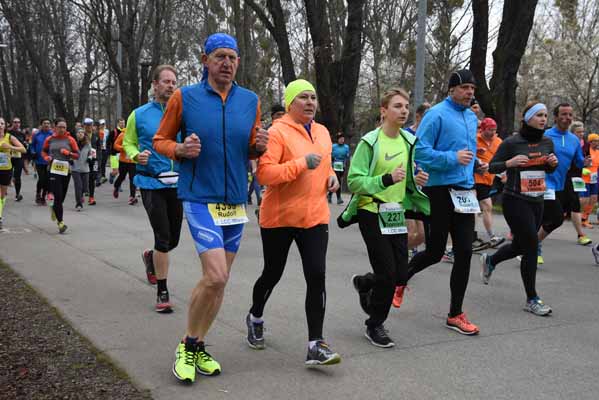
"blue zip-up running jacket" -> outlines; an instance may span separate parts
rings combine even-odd
[[[555,126],[545,131],[544,135],[548,137],[553,141],[555,154],[558,160],[558,165],[554,172],[546,175],[546,185],[548,189],[552,189],[556,191],[560,191],[564,190],[565,181],[567,173],[573,161],[578,168],[582,168],[584,164],[584,158],[580,141],[574,134],[568,131],[561,131]]]
[[[470,189],[474,186],[474,172],[475,156],[468,165],[463,165],[458,162],[457,151],[465,149],[469,150],[475,155],[477,150],[476,134],[478,126],[477,116],[467,107],[456,103],[448,97],[443,101],[430,108],[425,114],[416,134],[419,139],[416,143],[415,160],[419,167],[429,173],[428,186],[453,186]]]
[[[135,109],[130,115],[128,119],[123,142],[123,147],[129,158],[134,159],[141,152],[145,150],[151,151],[151,154],[146,165],[137,164],[136,169],[137,173],[134,178],[134,184],[139,188],[152,190],[157,189],[172,188],[176,188],[177,184],[171,185],[162,184],[156,177],[161,173],[166,172],[178,172],[178,163],[171,160],[167,157],[156,152],[152,146],[152,142],[154,135],[158,129],[162,117],[164,113],[164,106],[157,102],[153,101]]]
[[[52,130],[44,131],[40,130],[32,137],[32,142],[30,146],[30,151],[35,157],[35,163],[38,165],[48,165],[47,161],[42,157],[42,151],[43,145],[46,139],[53,134]]]

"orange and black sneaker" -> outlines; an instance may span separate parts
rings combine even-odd
[[[395,289],[394,296],[392,302],[393,307],[398,308],[400,308],[403,302],[404,291],[409,290],[409,288],[405,285],[399,285],[401,286],[396,286]]]
[[[465,313],[462,313],[454,317],[448,317],[446,323],[446,327],[450,329],[454,330],[464,335],[475,335],[480,332],[479,328],[474,324],[469,321]]]

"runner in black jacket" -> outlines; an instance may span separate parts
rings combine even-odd
[[[521,266],[521,274],[527,297],[525,310],[538,315],[546,315],[551,313],[551,308],[542,302],[536,292],[537,248],[538,242],[537,233],[542,221],[545,189],[545,174],[553,172],[558,164],[554,151],[553,140],[543,135],[547,117],[547,109],[544,104],[532,102],[527,105],[519,134],[507,138],[499,147],[489,166],[489,173],[500,173],[507,170],[507,181],[504,188],[503,213],[513,235],[513,241],[500,247],[496,253],[490,256],[486,254],[481,255],[481,276],[483,283],[487,284],[496,265],[503,261],[522,255]]]

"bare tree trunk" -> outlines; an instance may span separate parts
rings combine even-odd
[[[316,75],[316,82],[322,122],[328,128],[330,133],[334,135],[341,130],[345,135],[350,135],[353,122],[353,106],[358,82],[361,57],[361,51],[364,8],[365,0],[348,0],[348,20],[344,35],[342,57],[338,62],[333,60],[331,31],[325,2],[313,0],[304,0],[308,22],[314,50],[314,64]]]
[[[485,115],[494,118],[495,116],[495,109],[492,96],[486,81],[486,62],[488,43],[488,33],[489,25],[488,21],[489,15],[489,7],[488,0],[472,0],[473,20],[473,33],[471,54],[470,61],[470,68],[477,82],[476,97]]]
[[[502,21],[499,31],[496,49],[493,54],[494,64],[493,76],[490,82],[490,87],[495,105],[495,115],[498,126],[498,132],[503,137],[509,135],[514,128],[517,80],[517,75],[533,24],[535,11],[538,0],[513,0],[504,2]]]
[[[258,17],[275,40],[277,44],[282,67],[283,78],[286,85],[297,78],[295,73],[284,16],[283,9],[280,0],[267,0],[267,7],[273,19],[272,22],[257,3],[253,0],[245,0],[245,4],[252,8]]]

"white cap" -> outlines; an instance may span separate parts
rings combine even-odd
[[[89,118],[85,118],[83,122],[83,124],[88,125],[92,125],[94,123],[93,119]]]
[[[104,125],[106,123],[105,119],[101,119],[98,121],[100,125]]]

